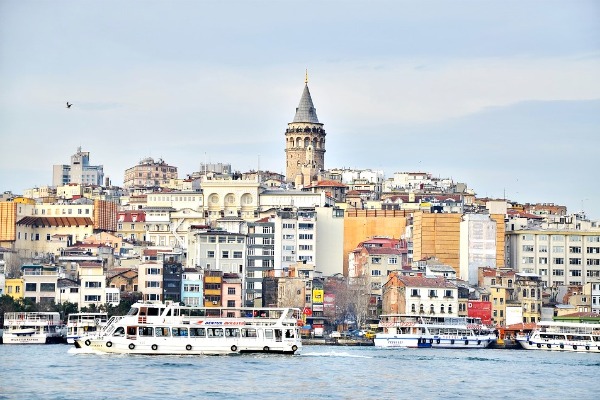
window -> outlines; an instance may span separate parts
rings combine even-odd
[[[582,270],[571,270],[570,272],[570,276],[575,276],[577,277],[582,276],[581,271]]]
[[[534,257],[523,257],[522,260],[522,264],[533,264],[534,262]]]
[[[243,255],[241,251],[234,251],[233,254],[233,258],[238,259],[244,258],[243,257]]]
[[[538,261],[540,265],[541,264],[548,264],[548,258],[546,257],[539,257]]]
[[[223,250],[222,253],[222,258],[225,259],[229,258],[229,251],[227,250]]]
[[[397,263],[397,257],[390,257],[388,260],[388,264],[396,265]]]
[[[160,288],[160,282],[156,281],[147,281],[146,283],[146,287],[149,288]]]
[[[553,253],[563,253],[564,251],[564,246],[553,246],[552,249]]]
[[[198,284],[184,284],[184,291],[187,292],[200,292],[200,285]]]
[[[572,235],[570,236],[569,237],[569,242],[581,242],[582,240],[582,236],[578,235]]]
[[[295,229],[295,224],[291,223],[284,223],[282,226],[283,229]]]
[[[55,284],[53,283],[40,283],[40,291],[45,292],[54,292],[55,290]]]
[[[375,264],[380,264],[381,262],[381,257],[372,257],[371,260],[372,263]]]
[[[299,223],[299,230],[313,230],[314,224],[312,223]]]
[[[564,263],[564,258],[553,258],[553,264],[559,265],[563,265]]]
[[[236,293],[236,289],[233,287],[229,287],[228,290],[228,295],[235,295]]]
[[[548,246],[546,245],[542,245],[538,246],[538,252],[543,253],[547,253],[548,251]]]
[[[553,269],[552,271],[552,275],[555,276],[564,276],[564,270],[560,269]]]
[[[313,246],[311,245],[299,245],[299,250],[311,251],[313,250]]]
[[[431,303],[429,313],[432,314],[436,313],[435,312],[434,309],[434,305],[432,304]]]
[[[440,313],[445,313],[445,307],[443,303],[440,307]]]
[[[99,295],[87,295],[83,298],[86,299],[83,301],[88,302],[100,302],[101,300],[101,296]]]
[[[600,259],[588,259],[586,263],[589,266],[595,266],[600,265]]]
[[[283,239],[286,240],[292,240],[294,239],[294,235],[293,235],[285,234],[287,235],[283,235]]]
[[[28,291],[37,291],[37,284],[35,283],[26,283],[25,286],[25,290]]]
[[[236,306],[235,301],[236,300],[228,300],[227,303],[227,307],[228,307],[232,308]]]
[[[589,247],[586,249],[586,253],[591,254],[600,254],[600,247]]]
[[[580,258],[569,258],[569,264],[572,265],[581,265],[582,263]]]
[[[562,235],[553,235],[552,234],[551,239],[553,242],[560,241],[564,241],[564,236]]]
[[[87,281],[85,283],[85,287],[88,288],[100,288],[102,287],[101,282]]]
[[[161,272],[160,268],[147,268],[146,273],[148,275],[160,275],[161,273]]]
[[[372,276],[381,276],[381,271],[379,270],[372,270],[371,273]]]
[[[522,251],[525,252],[533,252],[534,250],[534,246],[532,245],[523,245],[522,247]]]
[[[416,313],[416,306],[417,305],[413,304],[411,306],[411,311],[412,313]]]
[[[299,234],[299,239],[302,240],[312,240],[313,238],[313,234]]]
[[[453,290],[445,290],[444,295],[445,298],[453,298],[452,291]]]
[[[211,250],[207,251],[207,258],[215,258],[215,252]]]
[[[581,253],[582,251],[581,252],[581,247],[579,246],[570,246],[569,248],[569,252],[572,253]]]
[[[526,235],[522,235],[522,240],[526,241],[530,241],[534,240],[534,236],[531,234],[524,234]]]
[[[411,289],[411,296],[414,297],[420,297],[419,290],[420,289]]]
[[[437,297],[437,291],[432,289],[430,290],[429,291],[429,297]]]

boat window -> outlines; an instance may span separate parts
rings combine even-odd
[[[124,327],[118,327],[113,334],[113,336],[124,336],[125,334],[125,332]]]
[[[265,338],[268,339],[273,339],[273,330],[271,329],[265,329],[264,334]]]
[[[190,337],[205,337],[206,335],[206,333],[205,328],[190,328]]]
[[[173,310],[169,309],[168,309],[165,315],[166,316],[171,316],[171,311]]]
[[[139,336],[153,336],[153,328],[144,326],[145,327],[139,327]]]
[[[291,338],[295,337],[294,330],[292,329],[287,329],[285,333],[285,337],[287,338]]]
[[[207,336],[210,337],[223,337],[223,329],[219,328],[207,328]]]
[[[239,329],[237,328],[226,328],[225,331],[225,336],[228,337],[239,337]]]
[[[253,338],[257,337],[257,334],[256,329],[250,328],[243,328],[241,331],[242,337],[249,337]]]
[[[134,336],[136,335],[136,327],[127,327],[127,335]]]
[[[173,328],[172,329],[172,336],[175,337],[186,337],[188,336],[188,332],[187,328],[179,327],[181,328],[175,327]]]
[[[155,330],[155,336],[158,337],[166,337],[170,336],[169,329],[168,327],[156,327]]]
[[[137,315],[139,311],[140,310],[136,307],[132,307],[132,309],[131,307],[127,314],[128,316]]]
[[[157,316],[161,314],[159,314],[159,310],[158,308],[150,307],[149,309],[148,307],[147,314],[149,316]]]

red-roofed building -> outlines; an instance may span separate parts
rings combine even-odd
[[[323,180],[312,184],[312,185],[304,187],[301,191],[308,191],[314,193],[320,193],[325,192],[327,196],[334,198],[338,202],[344,202],[346,193],[348,187],[340,182],[332,180]]]

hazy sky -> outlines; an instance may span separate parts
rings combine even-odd
[[[101,165],[113,184],[122,185],[124,171],[149,155],[177,166],[181,177],[198,170],[201,161],[229,163],[238,170],[263,169],[285,173],[284,133],[302,94],[305,69],[309,70],[309,85],[318,116],[327,131],[325,166],[381,169],[389,176],[396,171],[420,171],[466,183],[480,196],[502,197],[521,202],[545,202],[566,205],[570,213],[584,209],[592,218],[600,219],[600,1],[446,1],[121,1],[50,1],[0,0],[0,190],[21,193],[25,188],[52,184],[52,165],[69,163],[78,146],[90,152],[92,165]],[[65,107],[66,100],[74,104],[70,110]]]

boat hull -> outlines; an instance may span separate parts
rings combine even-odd
[[[384,335],[378,334],[374,340],[375,347],[392,348],[436,348],[465,349],[486,348],[492,345],[496,339],[495,335],[489,335],[469,337],[420,336],[400,335]]]
[[[177,339],[171,338],[164,340],[157,338],[132,340],[123,338],[85,336],[75,340],[75,347],[91,352],[101,353],[152,355],[231,355],[243,353],[254,353],[258,352],[265,353],[294,354],[300,351],[302,346],[300,341],[289,341],[277,343],[245,343],[241,341],[222,339]]]
[[[600,353],[600,342],[584,342],[580,341],[576,342],[554,341],[545,341],[521,339],[518,341],[522,347],[527,350],[557,351],[593,353]]]

